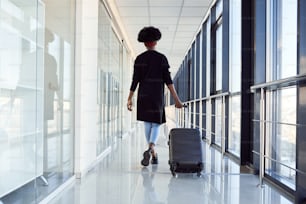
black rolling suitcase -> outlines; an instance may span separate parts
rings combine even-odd
[[[203,169],[203,162],[202,139],[199,130],[191,128],[175,128],[170,130],[169,137],[169,143],[168,141],[169,149],[169,163],[171,172],[173,176],[176,176],[176,173],[197,173],[198,176],[200,176]]]

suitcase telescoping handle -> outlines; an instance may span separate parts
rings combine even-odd
[[[175,117],[176,123],[176,127],[179,128],[179,118],[178,114],[179,116],[178,112],[179,114],[179,109],[175,109],[175,115],[176,119]],[[183,109],[184,113],[185,117],[186,115],[185,120],[189,121],[188,120],[188,111],[185,109],[188,108],[188,104],[183,104],[184,111]],[[185,128],[186,124],[185,121],[183,121],[183,125]]]
[[[184,117],[183,126],[185,129],[186,127],[189,122],[189,110],[190,112],[188,105],[189,104],[184,104],[184,110],[183,108],[184,113]]]

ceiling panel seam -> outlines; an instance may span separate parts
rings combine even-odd
[[[148,21],[150,22],[148,22],[151,27],[151,19],[150,6],[151,8],[150,4],[150,0],[147,0],[148,6]]]
[[[183,0],[181,6],[178,18],[177,19],[176,27],[175,28],[174,33],[174,37],[172,39],[172,45],[170,51],[171,56],[172,54],[172,52],[174,44],[174,40],[176,39],[176,35],[178,28],[179,22],[181,17],[184,4],[184,0]]]

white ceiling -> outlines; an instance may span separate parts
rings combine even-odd
[[[156,49],[160,52],[164,53],[167,57],[170,65],[172,74],[176,73],[185,56],[186,52],[199,29],[202,22],[213,0],[114,0],[120,15],[122,23],[136,55],[137,55],[146,50],[143,44],[138,42],[137,39],[138,32],[145,26],[153,26],[159,28],[162,34],[162,38],[158,43]]]

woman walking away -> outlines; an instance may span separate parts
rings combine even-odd
[[[156,51],[155,48],[157,42],[161,37],[161,32],[156,28],[151,26],[149,27],[145,27],[138,33],[138,41],[144,43],[147,50],[136,57],[134,67],[133,77],[128,98],[127,106],[128,110],[132,111],[132,99],[134,92],[139,84],[137,100],[137,120],[144,121],[145,134],[148,145],[148,149],[143,154],[143,158],[141,162],[143,166],[149,166],[151,155],[152,157],[151,164],[158,164],[158,157],[154,148],[158,138],[161,125],[166,122],[165,114],[164,89],[165,84],[166,84],[175,102],[175,106],[182,109],[183,105],[177,94],[173,84],[169,70],[170,67],[166,56]]]

